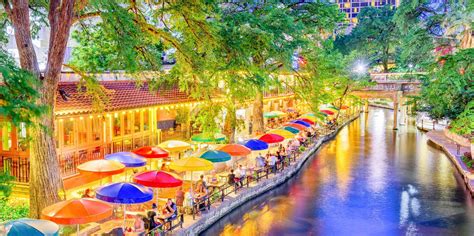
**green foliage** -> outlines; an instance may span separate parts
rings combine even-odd
[[[424,105],[424,109],[428,111],[431,117],[436,119],[445,118],[449,118],[454,119],[460,115],[466,108],[467,104],[474,99],[474,84],[473,82],[474,68],[472,64],[472,58],[474,58],[474,48],[461,50],[454,54],[442,57],[440,63],[432,63],[430,73],[425,79],[421,92],[421,97],[420,102]]]
[[[350,48],[363,52],[372,64],[381,65],[386,73],[388,70],[388,64],[395,60],[395,54],[399,36],[397,28],[393,18],[396,10],[388,6],[380,8],[370,7],[363,8],[358,15],[359,22],[349,35],[338,37],[336,45],[340,46],[342,52],[348,53]]]
[[[467,105],[464,111],[453,120],[450,124],[450,130],[455,133],[468,137],[472,139],[474,138],[474,101],[470,101]]]
[[[36,101],[40,96],[37,90],[39,82],[31,73],[18,67],[13,60],[7,53],[7,52],[0,48],[0,72],[4,86],[0,86],[0,100],[2,101],[2,105],[0,108],[0,114],[10,118],[14,124],[18,124],[23,121],[28,126],[35,125],[34,120],[46,111],[47,107],[38,105],[37,106]]]
[[[8,200],[5,198],[0,198],[0,221],[5,221],[23,218],[28,217],[29,213],[29,206],[25,201],[10,199],[12,200]]]
[[[5,197],[3,198],[8,198],[10,195],[12,191],[13,185],[12,181],[13,181],[16,179],[8,173],[1,171],[0,172],[0,198]]]

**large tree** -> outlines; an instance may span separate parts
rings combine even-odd
[[[385,6],[380,8],[372,7],[363,8],[357,17],[358,22],[349,35],[338,37],[337,42],[338,45],[343,45],[342,47],[346,53],[354,49],[355,49],[366,54],[371,63],[377,65],[381,65],[384,72],[388,72],[390,63],[394,61],[396,49],[398,42],[398,30],[393,19],[396,10],[390,6]]]
[[[142,69],[159,68],[150,57],[157,51],[147,46],[150,43],[156,45],[162,44],[163,48],[172,48],[176,50],[175,56],[179,66],[175,67],[170,76],[178,74],[188,76],[202,72],[200,65],[204,62],[201,56],[209,46],[207,38],[212,37],[209,17],[214,17],[211,12],[216,3],[204,1],[195,1],[191,4],[187,1],[151,1],[65,0],[35,1],[21,0],[2,0],[3,9],[7,15],[6,20],[1,29],[5,30],[8,24],[13,27],[16,44],[18,49],[21,68],[29,72],[35,80],[34,89],[38,94],[33,103],[38,106],[46,108],[44,112],[31,117],[30,141],[30,205],[32,217],[38,217],[43,208],[59,200],[59,192],[62,187],[62,183],[53,134],[54,124],[54,109],[57,89],[67,44],[73,24],[79,22],[84,25],[90,24],[95,25],[97,21],[101,22],[105,34],[111,41],[120,42],[118,55],[125,61],[129,62],[135,60],[140,63],[126,63],[123,69],[138,72]],[[35,27],[38,22],[46,23],[50,30],[48,54],[45,69],[40,71],[38,61],[32,40]],[[5,96],[5,106],[14,106],[15,99]],[[84,77],[87,86],[97,84],[94,78]],[[18,109],[7,109],[10,117],[18,117]],[[5,86],[12,88],[18,87],[18,80],[13,80]],[[91,17],[101,17],[94,21],[86,22]],[[196,86],[189,82],[187,86],[191,89]],[[27,104],[24,109],[28,110]]]

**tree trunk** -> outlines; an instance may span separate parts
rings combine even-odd
[[[235,143],[235,135],[237,118],[236,115],[235,107],[227,107],[227,113],[225,118],[224,131],[225,135],[228,137],[229,141],[230,144]]]
[[[41,95],[36,104],[45,106],[48,111],[33,120],[35,127],[31,127],[30,158],[30,217],[35,218],[39,218],[43,208],[56,202],[59,200],[59,191],[62,187],[62,179],[60,175],[60,169],[53,135],[54,129],[54,112],[56,93],[67,43],[74,13],[74,0],[51,0],[49,3],[49,12],[48,16],[50,29],[50,38],[47,64],[44,78],[41,77],[36,56],[32,42],[30,29],[28,0],[13,0],[11,6],[7,0],[2,2],[15,30],[15,38],[20,57],[20,63],[22,68],[29,71],[39,79],[41,83],[37,89]]]
[[[264,130],[263,110],[263,93],[264,92],[259,89],[257,92],[253,106],[253,121],[252,119],[253,125],[253,135],[258,135],[263,134]]]

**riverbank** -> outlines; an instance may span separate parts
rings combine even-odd
[[[430,141],[444,151],[447,156],[449,157],[456,168],[462,176],[467,188],[470,192],[472,197],[474,197],[474,174],[465,164],[462,160],[462,154],[465,152],[471,152],[470,147],[460,146],[459,155],[458,154],[457,147],[456,143],[447,137],[446,136],[443,131],[439,130],[433,130],[426,133],[427,136]]]
[[[175,233],[179,235],[197,235],[205,230],[223,217],[230,213],[235,209],[247,202],[266,192],[267,192],[279,186],[294,176],[302,167],[305,162],[311,158],[316,151],[320,148],[322,144],[334,138],[340,130],[342,128],[359,117],[359,114],[349,119],[335,130],[330,133],[320,137],[309,147],[305,151],[299,155],[294,163],[281,172],[248,188],[241,190],[239,194],[225,199],[220,205],[208,211],[204,216],[188,225],[186,223],[183,228]]]

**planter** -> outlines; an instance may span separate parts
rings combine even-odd
[[[471,147],[471,153],[472,151],[472,145],[469,139],[462,136],[454,133],[450,131],[448,130],[450,129],[444,129],[444,133],[446,137],[447,137],[453,141],[463,146],[469,147],[470,145]]]

